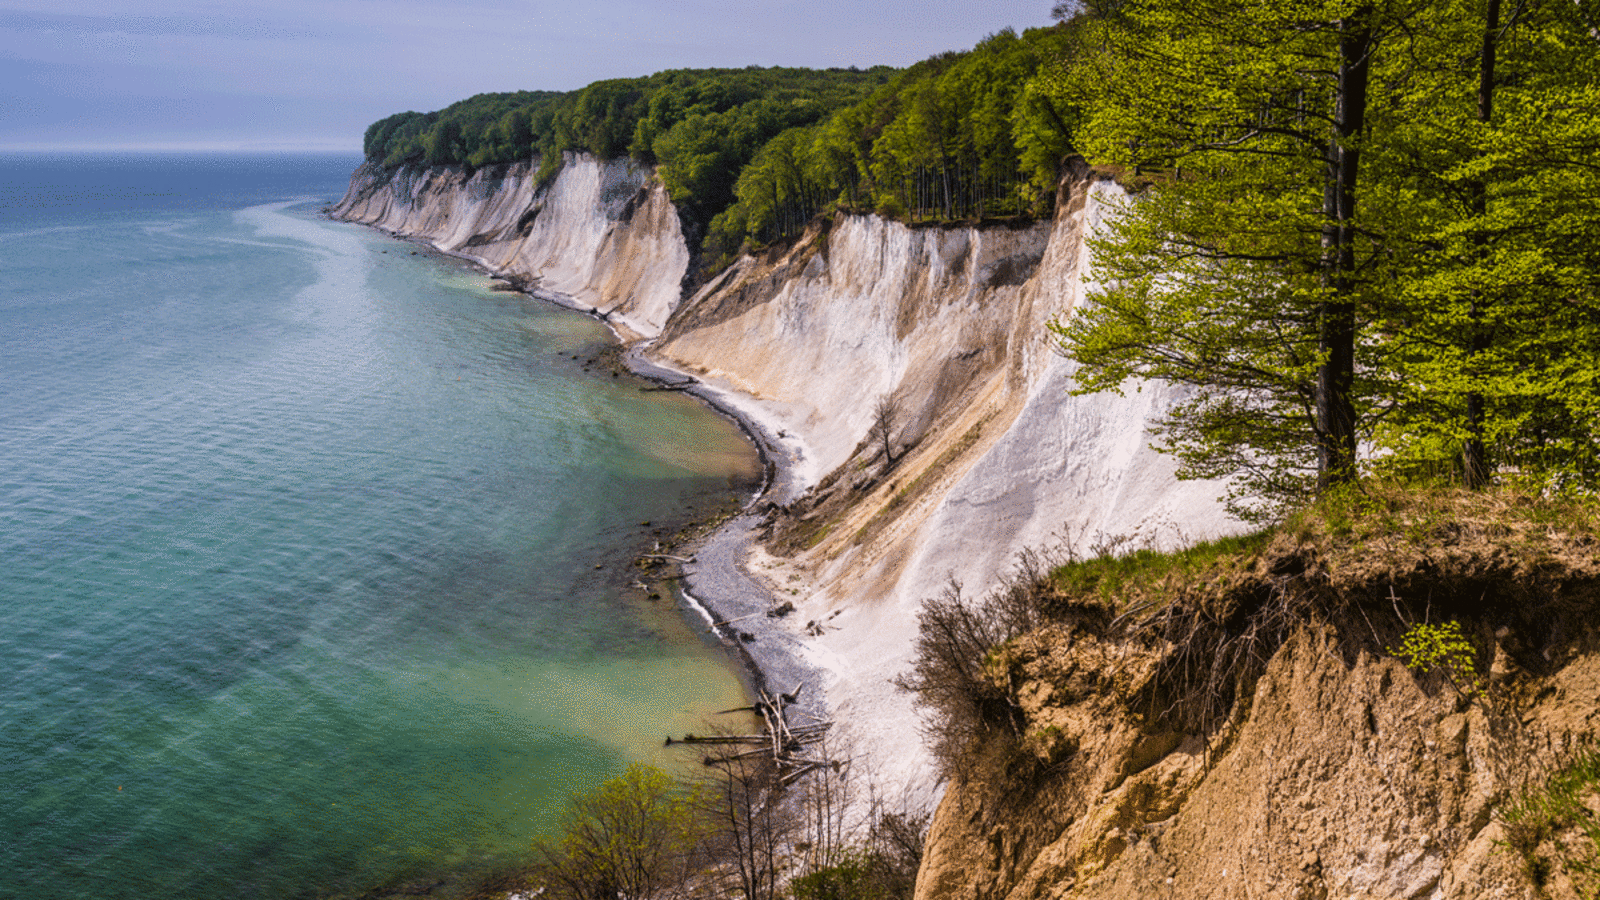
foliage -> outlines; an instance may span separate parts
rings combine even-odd
[[[851,858],[792,879],[790,888],[795,900],[877,900],[881,895],[872,889],[864,861],[858,858]]]
[[[734,201],[734,185],[739,173],[761,147],[786,129],[819,122],[834,110],[854,102],[887,81],[893,70],[886,68],[821,70],[749,67],[744,69],[669,70],[642,78],[601,80],[573,92],[522,92],[481,94],[432,113],[401,113],[376,122],[367,130],[363,149],[368,160],[389,167],[405,164],[460,165],[473,169],[498,163],[538,160],[542,179],[553,178],[567,152],[584,152],[605,159],[629,156],[657,165],[675,200],[697,221],[706,222]]]
[[[1600,374],[1593,362],[1600,349],[1600,208],[1600,123],[1588,113],[1600,99],[1600,42],[1580,3],[1444,3],[1434,26],[1415,40],[1416,64],[1390,88],[1400,97],[1375,156],[1374,204],[1394,262],[1390,287],[1396,309],[1386,320],[1397,392],[1381,437],[1400,466],[1459,459],[1461,467],[1523,480],[1547,489],[1593,488],[1600,480],[1600,450],[1593,427],[1600,409]]]
[[[1230,503],[1239,514],[1265,520],[1356,474],[1358,444],[1378,450],[1368,465],[1393,473],[1454,466],[1470,486],[1497,474],[1552,490],[1593,490],[1599,483],[1599,323],[1600,126],[1590,114],[1600,82],[1600,52],[1583,4],[1530,1],[1499,10],[1499,0],[1426,0],[1420,3],[1127,0],[1088,18],[1074,63],[1048,88],[1084,114],[1075,137],[1093,162],[1156,177],[1094,246],[1095,304],[1053,327],[1063,351],[1079,365],[1075,391],[1119,390],[1131,378],[1159,378],[1200,388],[1161,422],[1158,447],[1179,457],[1182,477],[1231,477]]]
[[[1410,669],[1423,673],[1441,672],[1446,677],[1459,694],[1470,697],[1480,692],[1485,685],[1476,668],[1476,651],[1464,633],[1459,622],[1453,620],[1441,624],[1415,623],[1403,633],[1400,645],[1388,650]]]
[[[628,156],[656,166],[671,195],[691,221],[707,227],[705,254],[715,263],[727,263],[749,242],[757,246],[794,235],[829,205],[887,210],[913,219],[979,217],[1047,211],[1062,158],[1070,152],[1072,112],[1036,81],[1053,78],[1071,51],[1072,29],[1059,27],[1026,31],[1001,30],[965,53],[943,53],[900,72],[881,66],[870,70],[742,69],[672,70],[645,77],[597,82],[577,91],[482,94],[433,113],[400,112],[369,127],[364,144],[367,159],[385,166],[457,164],[472,168],[520,160],[540,160],[540,178],[553,178],[566,152],[586,152],[601,158]]]
[[[558,848],[544,847],[546,881],[560,896],[576,900],[613,900],[618,897],[684,897],[704,833],[697,813],[700,803],[697,793],[674,781],[659,769],[635,764],[623,775],[573,799],[565,818],[564,836]]]
[[[918,631],[911,670],[895,678],[896,687],[914,694],[917,704],[929,712],[924,725],[930,748],[945,778],[971,776],[976,753],[997,743],[1006,747],[1017,746],[1025,731],[1021,708],[994,671],[1005,643],[1042,625],[1046,620],[1038,586],[1045,577],[1043,560],[1035,554],[1024,554],[1011,574],[999,588],[982,598],[968,598],[957,583],[950,583],[940,596],[925,601],[918,615]]]
[[[1117,390],[1129,377],[1154,378],[1203,387],[1161,422],[1159,447],[1179,457],[1182,477],[1233,477],[1230,505],[1242,517],[1261,518],[1319,486],[1353,478],[1357,435],[1372,426],[1374,384],[1385,375],[1361,339],[1375,309],[1373,282],[1365,276],[1376,248],[1365,238],[1358,213],[1360,126],[1367,101],[1366,68],[1390,27],[1374,10],[1333,0],[1308,4],[1286,0],[1211,0],[1196,5],[1147,0],[1124,4],[1115,18],[1096,25],[1094,50],[1071,72],[1064,89],[1089,111],[1079,139],[1092,160],[1165,173],[1146,198],[1130,205],[1093,249],[1098,282],[1093,306],[1053,328],[1065,354],[1079,364],[1075,393]]]
[[[741,171],[735,190],[738,202],[713,224],[708,247],[728,257],[747,240],[757,245],[793,235],[829,204],[884,211],[896,217],[942,220],[1042,212],[1055,188],[1060,162],[1071,150],[1069,123],[1074,117],[1051,93],[1034,88],[1035,80],[1049,77],[1071,51],[1072,31],[1059,27],[1028,30],[1020,36],[1008,28],[990,36],[968,52],[942,54],[914,65],[865,98],[818,123],[781,134]]]
[[[1195,387],[1157,426],[1157,447],[1177,456],[1181,477],[1230,479],[1229,506],[1244,518],[1268,522],[1317,493],[1371,472],[1399,478],[1450,470],[1472,487],[1498,479],[1553,492],[1592,493],[1600,479],[1600,139],[1600,44],[1591,3],[1556,0],[1093,0],[1057,4],[1055,27],[995,33],[969,50],[939,54],[903,70],[701,69],[597,82],[577,91],[483,94],[435,112],[394,114],[367,129],[365,151],[373,163],[482,165],[533,158],[548,180],[572,151],[653,163],[701,245],[701,268],[717,269],[753,249],[793,238],[830,209],[870,210],[915,222],[1048,214],[1063,157],[1074,152],[1147,188],[1093,240],[1093,300],[1051,326],[1059,347],[1075,364],[1075,392],[1117,391],[1148,377]]]

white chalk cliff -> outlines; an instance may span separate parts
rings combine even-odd
[[[648,358],[704,380],[776,435],[791,458],[801,497],[782,526],[789,554],[781,559],[758,552],[752,566],[784,591],[802,585],[791,623],[826,622],[821,635],[804,638],[810,661],[829,674],[824,688],[848,738],[888,784],[916,784],[928,770],[910,698],[891,686],[909,660],[918,606],[954,579],[973,595],[996,583],[1026,547],[1076,550],[1118,535],[1161,546],[1240,530],[1218,503],[1220,484],[1176,481],[1171,461],[1149,449],[1149,428],[1177,396],[1168,384],[1129,385],[1123,395],[1070,396],[1070,365],[1053,352],[1045,324],[1082,304],[1089,272],[1085,238],[1122,197],[1121,189],[1080,172],[1064,178],[1056,217],[1030,225],[913,227],[869,215],[841,215],[805,234],[790,250],[745,258],[686,298],[681,288],[690,257],[671,198],[650,171],[633,163],[572,156],[550,186],[536,189],[530,165],[497,166],[470,175],[452,168],[359,169],[334,215],[433,242],[585,308],[606,312],[625,340],[644,341]],[[898,459],[887,467],[870,432],[879,398],[889,398],[897,416],[891,436]]]

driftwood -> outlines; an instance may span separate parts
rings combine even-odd
[[[671,737],[666,738],[665,746],[671,746],[675,744],[739,744],[755,742],[763,742],[767,739],[765,735],[698,736],[690,734],[684,737],[675,739]]]
[[[810,724],[790,726],[786,709],[796,702],[804,687],[802,683],[789,692],[773,694],[761,689],[753,705],[721,711],[725,713],[752,711],[762,715],[766,733],[758,735],[724,735],[703,737],[688,735],[680,739],[667,738],[666,744],[704,744],[730,746],[743,746],[750,749],[721,755],[708,755],[703,760],[707,766],[723,765],[740,760],[770,755],[777,770],[780,784],[787,785],[818,768],[837,767],[835,762],[799,755],[807,748],[820,743],[832,726],[832,722],[814,722]]]
[[[731,623],[741,621],[763,615],[765,613],[753,613],[747,615],[735,617],[729,619],[713,622],[707,629],[708,632],[727,625]],[[727,710],[723,712],[748,711],[757,711],[757,707],[742,707],[731,710]]]

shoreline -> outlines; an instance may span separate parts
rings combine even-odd
[[[830,720],[823,689],[824,672],[807,661],[799,636],[787,626],[798,612],[777,613],[783,604],[772,586],[750,572],[744,561],[758,542],[756,532],[765,516],[764,505],[791,502],[799,492],[795,460],[805,449],[791,437],[787,443],[760,420],[748,402],[647,356],[653,341],[640,339],[629,344],[616,325],[597,310],[588,310],[548,292],[524,291],[527,295],[588,314],[606,323],[621,347],[623,364],[637,377],[693,395],[708,408],[734,422],[749,439],[763,469],[763,481],[732,518],[684,545],[692,562],[677,564],[682,577],[679,591],[686,605],[700,614],[747,675],[751,688],[772,693],[801,691],[792,709],[818,723]]]
[[[334,217],[331,204],[321,211],[331,220],[366,227],[447,258],[465,261],[518,294],[586,315],[607,325],[627,370],[643,380],[689,394],[739,427],[756,451],[764,477],[735,516],[683,545],[691,562],[678,564],[677,592],[682,596],[685,617],[701,617],[740,670],[755,701],[754,690],[789,691],[805,685],[792,709],[816,722],[829,721],[831,709],[824,695],[825,671],[807,661],[799,636],[787,626],[795,611],[781,617],[766,614],[782,604],[771,586],[749,572],[744,560],[757,543],[755,532],[761,523],[763,502],[788,504],[800,493],[798,469],[807,449],[802,442],[762,421],[750,400],[713,386],[692,375],[647,357],[654,339],[629,339],[621,326],[600,309],[583,306],[570,297],[530,285],[527,280],[502,271],[478,256],[441,249],[425,238]]]

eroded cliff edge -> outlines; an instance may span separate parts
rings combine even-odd
[[[1011,718],[974,744],[936,816],[918,884],[918,898],[1293,898],[1571,898],[1595,895],[1597,873],[1595,743],[1600,720],[1600,560],[1593,506],[1519,495],[1449,491],[1384,493],[1380,485],[1336,516],[1306,514],[1211,563],[1108,594],[1082,590],[1037,598],[1048,623],[1008,640],[991,654],[981,683],[1003,697]],[[1394,648],[1444,646],[1452,648],[1437,658]],[[1550,786],[1565,782],[1572,790],[1558,803]]]
[[[1122,192],[1081,169],[1064,174],[1057,213],[1050,222],[914,227],[869,215],[840,215],[814,227],[792,246],[743,259],[686,298],[680,290],[690,257],[670,197],[646,167],[573,155],[548,187],[536,187],[529,163],[486,168],[471,174],[452,168],[359,169],[334,216],[429,240],[581,307],[602,312],[653,361],[695,376],[774,435],[790,463],[798,500],[784,495],[759,524],[772,552],[757,551],[750,567],[798,608],[786,620],[806,661],[826,674],[821,688],[841,724],[838,735],[891,792],[926,786],[931,770],[910,698],[891,682],[907,666],[920,603],[955,581],[978,593],[995,583],[1024,548],[1080,549],[1115,536],[1160,547],[1238,529],[1217,504],[1218,485],[1175,480],[1171,462],[1148,449],[1148,427],[1175,399],[1170,385],[1135,385],[1120,396],[1071,397],[1067,364],[1051,351],[1044,323],[1081,303],[1088,275],[1085,239]],[[880,408],[892,408],[888,455],[870,433]]]

